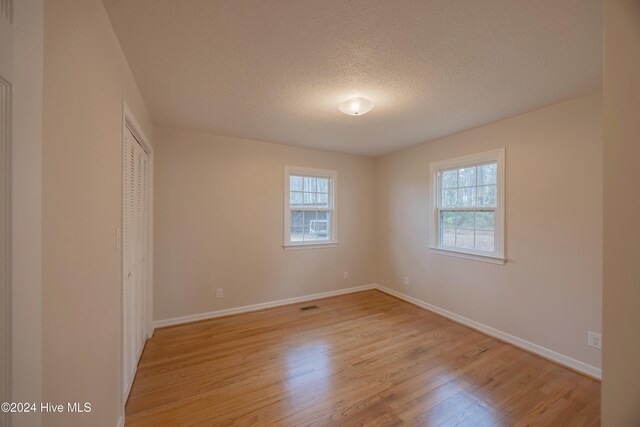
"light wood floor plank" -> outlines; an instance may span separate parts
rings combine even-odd
[[[570,370],[378,291],[368,291],[315,301],[319,310],[299,311],[303,303],[156,330],[154,337],[147,342],[126,408],[126,426],[249,426],[262,425],[295,426],[335,425],[346,426],[514,426],[597,426],[600,422],[600,383]]]

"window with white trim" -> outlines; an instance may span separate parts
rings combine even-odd
[[[434,184],[433,211],[433,225],[431,246],[436,252],[469,258],[501,263],[504,259],[504,149],[500,149],[463,157],[431,163],[431,172]]]
[[[332,170],[315,169],[298,167],[285,166],[285,199],[284,244],[286,248],[325,246],[337,246],[336,231],[336,225],[337,219],[335,201],[337,172]]]

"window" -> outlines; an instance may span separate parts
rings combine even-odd
[[[434,208],[431,247],[434,252],[496,263],[504,263],[504,148],[469,156],[437,162],[431,164],[431,173],[433,180],[433,204]]]
[[[335,200],[337,172],[330,170],[314,169],[286,166],[285,171],[285,198],[284,245],[286,249],[337,246],[336,232],[337,218],[335,208]]]

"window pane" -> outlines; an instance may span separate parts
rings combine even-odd
[[[311,236],[309,231],[310,227],[311,226],[307,225],[303,227],[303,240],[306,241],[311,241],[316,240]]]
[[[476,199],[475,195],[476,190],[475,186],[470,188],[459,188],[457,195],[457,207],[470,207],[475,206]]]
[[[305,211],[303,212],[304,216],[304,224],[305,226],[309,226],[311,222],[312,221],[317,219],[317,212],[315,211]]]
[[[473,229],[474,227],[474,212],[457,212],[456,223],[456,228],[464,228]]]
[[[455,227],[455,219],[456,213],[451,211],[442,211],[441,214],[441,227],[446,228],[450,228]]]
[[[303,241],[316,241],[329,240],[330,233],[329,232],[329,214],[325,211],[305,211],[304,215]]]
[[[465,248],[474,249],[474,231],[472,230],[456,229],[456,247],[461,248]]]
[[[318,193],[317,196],[317,206],[320,207],[328,207],[328,194],[324,193]]]
[[[477,199],[477,206],[488,206],[495,207],[497,202],[496,195],[496,186],[494,185],[485,186],[477,187],[478,191]]]
[[[302,206],[303,198],[303,193],[299,192],[291,192],[290,195],[290,205],[293,206]]]
[[[303,241],[303,226],[292,226],[291,229],[291,241],[296,242]]]
[[[442,184],[442,188],[453,188],[457,187],[457,181],[458,171],[456,170],[452,170],[450,171],[444,171],[442,174],[441,180]]]
[[[317,219],[311,221],[310,226],[310,234],[315,237],[316,240],[328,240],[330,235],[329,230],[329,216],[327,212],[321,212],[323,211],[317,213]]]
[[[476,167],[469,167],[465,168],[460,168],[458,176],[458,187],[462,187],[475,186],[476,184]]]
[[[329,179],[327,178],[317,178],[317,191],[321,193],[328,193],[329,191]]]
[[[290,190],[293,191],[303,191],[303,178],[299,176],[290,176]]]
[[[289,203],[290,227],[289,231],[290,241],[295,243],[323,241],[330,241],[331,237],[332,197],[332,178],[328,176],[315,176],[289,175]]]
[[[316,193],[306,193],[305,191],[304,196],[304,205],[306,206],[315,205],[316,203]]]
[[[478,167],[478,185],[497,184],[497,166],[496,162],[491,164],[484,165]]]
[[[316,181],[317,181],[315,177],[304,177],[304,191],[307,192],[316,192],[317,190],[317,185]]]
[[[304,241],[315,240],[310,234],[310,225],[312,221],[316,220],[317,215],[317,211],[305,211],[303,212],[304,216],[304,229],[303,234],[304,232],[303,239]]]
[[[494,231],[475,231],[476,239],[475,248],[482,251],[493,252],[494,250]]]
[[[479,230],[494,230],[494,212],[485,212],[479,211],[481,212],[476,212],[475,217],[475,228]]]
[[[441,202],[443,207],[455,207],[457,202],[457,190],[453,189],[454,190],[443,190],[442,195],[442,200]]]
[[[442,229],[441,236],[441,243],[444,247],[445,246],[455,247],[455,229],[451,228],[444,228],[446,229]]]
[[[304,219],[303,212],[301,211],[291,211],[291,226],[302,226],[303,224]]]

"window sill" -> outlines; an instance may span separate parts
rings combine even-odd
[[[500,265],[504,265],[506,263],[506,259],[502,257],[489,255],[483,255],[474,253],[459,251],[451,249],[446,249],[438,247],[430,247],[430,252],[441,255],[449,256],[466,259],[483,262]]]
[[[293,244],[291,243],[283,245],[284,250],[291,250],[312,249],[334,248],[338,246],[338,242],[327,242],[319,243],[313,242],[315,243],[301,243]]]

